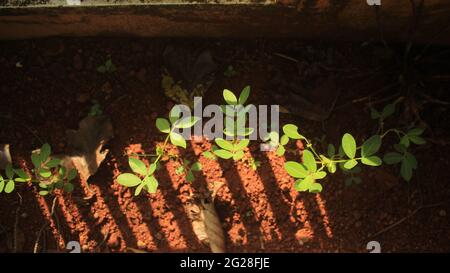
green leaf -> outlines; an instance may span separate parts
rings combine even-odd
[[[400,141],[400,144],[404,146],[405,147],[409,147],[410,145],[410,140],[408,136],[409,135],[406,135],[402,137]]]
[[[63,181],[59,181],[53,184],[55,187],[55,188],[59,189],[63,189],[64,187],[64,182]]]
[[[285,163],[284,167],[288,174],[293,177],[296,178],[304,178],[308,176],[308,171],[305,165],[299,163],[294,161],[289,161]]]
[[[250,135],[254,132],[254,129],[252,128],[245,128],[243,132],[241,132],[241,130],[237,132],[237,135],[240,136],[244,137]]]
[[[240,150],[238,151],[237,152],[233,154],[233,160],[237,161],[238,160],[242,159],[243,158],[245,154],[244,155],[244,151]]]
[[[386,154],[385,155],[383,159],[384,162],[390,165],[399,163],[400,162],[403,160],[403,155],[395,152],[391,152]]]
[[[234,131],[230,129],[226,128],[223,130],[223,133],[227,136],[234,137],[235,135]]]
[[[417,145],[421,145],[426,144],[426,140],[419,136],[413,135],[409,135],[409,140],[413,143]]]
[[[69,181],[73,180],[78,174],[77,170],[75,169],[71,169],[68,174],[67,179]]]
[[[49,178],[52,174],[50,170],[45,168],[41,168],[39,171],[39,175],[45,178]]]
[[[148,176],[144,179],[143,183],[145,184],[145,188],[149,193],[154,194],[156,193],[158,186],[159,183],[158,183],[157,179],[153,176]]]
[[[350,170],[354,168],[358,163],[359,162],[354,159],[352,159],[344,163],[344,165],[343,165],[345,169]]]
[[[97,72],[102,73],[102,74],[106,72],[106,67],[103,65],[101,65],[97,67]]]
[[[317,165],[314,156],[312,152],[308,150],[304,150],[303,153],[302,157],[303,159],[303,163],[309,171],[313,173],[316,172],[317,168]]]
[[[191,165],[191,170],[194,171],[201,171],[202,169],[202,164],[200,162],[196,162]]]
[[[0,180],[0,193],[3,192],[3,191],[5,185],[5,181],[4,180]]]
[[[386,118],[392,115],[393,113],[394,115],[395,109],[395,105],[396,104],[392,103],[387,105],[383,108],[382,114],[381,114],[383,118]]]
[[[379,119],[381,117],[381,113],[376,110],[377,109],[371,108],[371,119]]]
[[[401,166],[400,173],[403,179],[407,181],[410,181],[412,177],[412,168],[409,164],[407,160],[403,160]]]
[[[214,154],[209,151],[206,151],[202,153],[204,157],[208,159],[212,159],[214,160],[216,158]]]
[[[171,110],[169,113],[169,119],[172,124],[173,124],[180,118],[181,114],[181,110],[179,106],[177,105],[175,105]]]
[[[64,190],[65,192],[69,192],[69,193],[73,191],[74,189],[74,185],[71,183],[65,183],[64,186]]]
[[[4,188],[4,192],[7,193],[11,193],[15,188],[15,184],[13,180],[9,180],[6,184],[6,186]]]
[[[239,150],[243,149],[249,145],[250,141],[249,139],[240,139],[238,143],[234,145],[234,150]]]
[[[292,124],[287,124],[283,126],[283,131],[289,138],[294,139],[304,139],[304,137],[298,133],[298,128],[296,125]]]
[[[214,153],[217,156],[224,159],[228,159],[232,157],[233,157],[233,153],[230,152],[230,151],[222,149],[217,149],[219,150],[215,150]]]
[[[41,157],[36,153],[32,153],[31,158],[32,162],[35,167],[35,168],[39,168],[41,166],[42,162]]]
[[[181,147],[185,149],[186,147],[186,142],[182,135],[174,132],[171,132],[170,135],[170,140],[173,145]]]
[[[221,138],[217,138],[216,137],[215,142],[220,148],[230,151],[234,150],[234,145],[229,141],[225,140]]]
[[[158,129],[159,130],[164,133],[169,133],[171,129],[170,124],[168,120],[164,118],[157,118],[156,122],[156,126]]]
[[[40,150],[40,154],[41,162],[43,162],[47,160],[51,153],[51,148],[49,144],[47,143],[43,144],[43,145]]]
[[[309,192],[314,193],[320,193],[323,189],[321,184],[317,183],[312,183],[309,188]]]
[[[133,172],[137,173],[141,175],[145,175],[147,174],[147,170],[146,166],[144,162],[136,158],[129,158],[128,162],[130,167],[133,171]]]
[[[412,136],[418,136],[422,135],[422,134],[424,131],[424,129],[420,128],[414,128],[410,130],[407,134],[407,135]]]
[[[313,178],[318,180],[322,179],[326,177],[327,173],[323,171],[318,171],[320,172],[317,172],[313,174]]]
[[[343,135],[342,142],[342,146],[343,150],[347,156],[351,159],[352,159],[355,157],[356,153],[356,142],[354,138],[351,134],[347,133]]]
[[[401,144],[395,144],[393,145],[395,150],[400,153],[405,153],[407,151],[407,147]]]
[[[408,152],[406,152],[405,155],[404,161],[405,159],[410,167],[411,166],[412,169],[416,169],[417,167],[417,161],[414,155]]]
[[[282,145],[286,145],[288,143],[289,139],[289,138],[288,136],[284,134],[281,138],[280,140],[280,144]]]
[[[375,135],[371,137],[364,142],[361,149],[361,156],[364,157],[368,157],[374,154],[379,150],[381,146],[382,140],[380,135]]]
[[[177,175],[179,175],[183,173],[185,169],[184,166],[180,166],[175,170],[177,171],[175,171]]]
[[[146,184],[142,183],[138,185],[135,190],[134,195],[134,196],[138,196],[141,192],[145,185]]]
[[[47,164],[46,162],[46,167],[50,168],[54,168],[58,166],[59,164],[60,166],[61,160],[59,159],[54,158],[56,159],[51,159]]]
[[[336,150],[334,145],[332,144],[328,144],[327,151],[327,153],[328,157],[332,158],[335,154]]]
[[[189,128],[195,125],[200,119],[199,117],[193,116],[191,117],[186,117],[182,119],[175,123],[174,127],[177,128]]]
[[[336,172],[337,168],[335,163],[329,163],[327,166],[328,171],[333,174],[334,173]]]
[[[150,163],[149,169],[147,175],[153,175],[157,168],[157,164],[153,163],[151,165]]]
[[[20,169],[14,169],[14,172],[24,181],[20,181],[20,182],[24,182],[30,180],[30,178],[26,173],[24,170]]]
[[[281,146],[281,145],[277,148],[276,152],[277,156],[283,156],[285,154],[285,150],[284,146]]]
[[[308,176],[304,179],[300,179],[296,180],[294,185],[294,189],[300,192],[306,191],[310,189],[311,185],[314,183],[314,179],[310,176]]]
[[[242,91],[239,97],[238,104],[243,105],[244,105],[248,98],[250,94],[250,86],[246,86]]]
[[[41,196],[45,196],[49,194],[49,191],[45,190],[41,190],[43,191],[39,191],[39,193]]]
[[[195,177],[192,171],[190,170],[189,170],[186,176],[187,183],[188,182],[193,182],[195,179]]]
[[[63,167],[59,168],[58,172],[60,176],[64,178],[66,174],[66,168],[62,166]]]
[[[228,105],[236,105],[237,103],[237,99],[234,93],[227,89],[224,89],[223,94],[223,96]]]
[[[373,166],[380,166],[382,163],[382,159],[377,156],[371,156],[367,157],[363,157],[361,160],[362,163],[366,165]]]
[[[125,174],[120,174],[117,179],[117,182],[122,185],[125,186],[130,187],[134,187],[140,184],[141,183],[141,179],[135,175],[130,173],[123,173]]]
[[[7,177],[7,178],[12,179],[13,179],[14,175],[14,172],[11,164],[9,163],[8,163],[5,169],[5,173]]]

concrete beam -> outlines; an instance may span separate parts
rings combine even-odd
[[[86,36],[105,35],[109,36],[124,35],[151,37],[250,37],[299,37],[309,39],[334,40],[360,40],[376,37],[378,32],[374,6],[369,6],[365,0],[280,0],[276,3],[272,1],[227,1],[219,0],[217,4],[212,1],[190,2],[179,0],[160,1],[156,0],[83,0],[80,5],[70,5],[65,0],[24,0],[0,0],[4,4],[0,8],[0,39],[17,39],[53,36]],[[450,44],[450,33],[437,34],[450,25],[450,0],[426,0],[419,31],[414,39],[420,42],[427,42],[434,38],[436,43]],[[408,28],[412,19],[410,0],[381,0],[380,12],[381,21],[387,40],[402,41],[407,39]],[[13,4],[18,1],[23,5]]]

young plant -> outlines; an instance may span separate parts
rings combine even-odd
[[[413,170],[417,167],[417,162],[415,158],[407,149],[411,142],[417,144],[424,144],[425,140],[420,136],[424,131],[419,128],[413,128],[406,133],[397,129],[391,129],[380,135],[374,135],[366,140],[359,146],[354,138],[351,134],[347,133],[343,135],[340,146],[337,153],[334,144],[328,144],[327,154],[319,154],[308,139],[298,133],[298,127],[292,124],[288,124],[282,127],[284,134],[277,149],[277,154],[281,155],[284,154],[284,147],[290,139],[298,139],[306,142],[306,148],[303,152],[302,157],[302,162],[289,161],[285,163],[285,168],[289,175],[297,179],[295,182],[295,189],[299,191],[308,191],[313,193],[322,192],[322,185],[316,181],[326,177],[328,173],[335,173],[337,170],[337,166],[346,174],[351,175],[346,181],[346,185],[350,185],[354,182],[361,183],[361,178],[353,176],[361,171],[360,165],[365,165],[375,167],[382,165],[383,161],[377,154],[381,147],[383,139],[391,132],[396,133],[401,142],[393,146],[397,152],[387,153],[384,157],[385,163],[390,164],[402,163],[400,173],[403,179],[407,181],[411,179]]]
[[[151,162],[148,167],[146,165],[144,161],[136,158],[129,158],[129,165],[134,173],[123,173],[118,176],[117,181],[120,184],[127,187],[136,187],[135,196],[139,195],[143,189],[150,193],[156,193],[158,186],[158,182],[154,175],[156,170],[159,168],[159,162],[167,157],[170,158],[175,157],[168,153],[167,149],[169,141],[173,145],[186,149],[186,141],[180,133],[174,131],[177,129],[185,129],[193,127],[200,119],[197,117],[188,117],[180,118],[181,113],[178,106],[174,106],[169,114],[169,120],[162,118],[157,118],[156,122],[156,126],[160,132],[166,134],[165,140],[161,146],[156,146],[156,154],[150,154],[136,155],[144,157],[148,156],[152,158]],[[181,164],[182,169],[178,169],[178,173],[186,172],[186,179],[191,183],[195,178],[192,172],[201,170],[201,164],[197,162],[190,166],[188,162],[184,161],[182,165]]]
[[[116,66],[114,65],[110,56],[108,56],[105,62],[97,67],[97,72],[104,74],[107,73],[114,73],[116,70]]]
[[[245,137],[253,133],[254,129],[245,127],[246,121],[246,114],[248,111],[248,107],[243,107],[250,94],[250,87],[246,86],[242,91],[238,99],[233,92],[227,89],[223,90],[223,96],[227,105],[222,105],[221,109],[225,116],[225,124],[224,133],[227,137],[227,140],[222,138],[216,138],[214,143],[218,146],[214,146],[212,151],[215,156],[225,159],[229,159],[231,158],[235,161],[243,159],[245,154],[244,152],[245,148],[249,145],[250,141],[249,139],[245,139]],[[208,152],[204,154],[207,157],[211,157],[211,153]]]
[[[237,75],[238,73],[234,68],[232,65],[228,65],[223,74],[225,75],[223,76],[230,78]]]
[[[62,160],[51,156],[51,149],[50,145],[46,143],[38,150],[32,153],[31,160],[34,166],[32,171],[33,177],[29,176],[23,169],[14,169],[10,163],[5,169],[6,178],[0,175],[0,192],[10,193],[15,190],[16,182],[22,183],[31,182],[38,183],[40,189],[39,194],[44,195],[53,194],[56,189],[64,190],[66,192],[73,192],[74,186],[71,182],[78,174],[76,170],[74,169],[67,170],[62,164]]]

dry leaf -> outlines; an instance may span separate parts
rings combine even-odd
[[[203,243],[208,245],[213,253],[226,253],[225,245],[225,241],[221,223],[219,219],[213,202],[212,202],[207,198],[192,198],[190,202],[188,202],[186,208],[187,214],[192,224],[193,230],[199,240]]]
[[[91,175],[95,174],[102,161],[104,160],[109,150],[102,150],[103,146],[113,135],[112,125],[108,117],[102,116],[89,116],[80,121],[78,130],[66,130],[68,146],[72,149],[69,155],[64,158],[64,164],[66,167],[73,166],[78,170],[81,179],[86,181]]]
[[[10,145],[8,144],[0,144],[0,169],[5,169],[8,164],[11,164],[12,161],[10,151]]]
[[[209,50],[187,50],[183,47],[173,46],[168,45],[165,49],[163,53],[164,62],[165,66],[170,74],[175,77],[176,81],[182,81],[184,87],[191,92],[197,85],[201,84],[206,85],[204,84],[212,80],[210,78],[215,71],[217,67]]]

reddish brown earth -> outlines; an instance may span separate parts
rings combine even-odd
[[[282,71],[286,76],[302,76],[312,96],[328,98],[337,90],[342,90],[330,119],[323,123],[282,115],[282,123],[293,122],[320,147],[319,139],[326,134],[327,141],[338,144],[342,133],[351,132],[360,141],[372,133],[376,125],[370,118],[367,101],[347,104],[352,100],[372,93],[387,85],[392,77],[391,69],[385,73],[376,72],[382,64],[372,48],[346,44],[326,45],[292,41],[199,41],[119,39],[53,39],[2,42],[0,46],[0,143],[10,143],[15,164],[31,164],[26,160],[31,151],[41,145],[40,139],[51,144],[57,154],[65,151],[65,130],[77,128],[78,121],[87,115],[93,98],[98,100],[112,120],[115,136],[106,146],[111,150],[96,174],[89,179],[89,189],[85,182],[78,183],[73,194],[57,194],[54,217],[49,217],[53,197],[40,197],[34,187],[20,187],[15,194],[0,194],[0,252],[12,252],[14,233],[17,239],[16,251],[32,252],[40,229],[50,220],[50,226],[42,232],[40,251],[49,252],[63,249],[68,241],[79,240],[85,252],[125,252],[129,247],[154,252],[208,252],[209,248],[197,241],[183,207],[191,188],[201,189],[214,182],[224,182],[216,197],[216,206],[226,237],[227,252],[367,252],[366,245],[371,240],[379,241],[383,252],[450,252],[450,207],[449,166],[449,108],[441,104],[426,104],[421,110],[422,118],[431,128],[426,131],[428,144],[415,149],[420,166],[410,183],[402,182],[395,167],[364,168],[362,184],[345,187],[343,174],[330,175],[323,183],[324,189],[320,194],[297,193],[293,188],[293,180],[283,169],[284,160],[299,160],[293,153],[281,158],[271,153],[260,152],[258,143],[253,143],[245,155],[262,162],[256,172],[245,163],[206,159],[200,154],[212,145],[205,141],[192,141],[186,151],[176,150],[182,157],[203,163],[203,172],[192,185],[175,172],[178,162],[169,162],[156,173],[160,185],[157,194],[134,197],[131,191],[116,183],[115,179],[120,172],[128,171],[127,156],[130,152],[152,153],[162,136],[154,126],[156,117],[166,115],[171,104],[161,89],[162,52],[167,44],[179,43],[192,48],[210,48],[221,72],[231,63],[239,73],[230,79],[219,72],[205,99],[207,103],[220,103],[222,89],[239,90],[248,84],[252,86],[251,104],[271,104],[270,93],[275,91],[269,82],[275,71]],[[425,85],[433,95],[443,96],[448,89],[448,71],[439,70],[440,78]],[[119,70],[109,76],[96,72],[96,67],[104,61],[109,54]],[[275,56],[277,52],[297,58],[300,64]],[[372,239],[372,235],[399,221],[403,222]],[[399,114],[385,126],[401,123],[404,116]],[[297,143],[296,150],[302,149],[302,143]],[[422,206],[415,214],[406,217]]]

